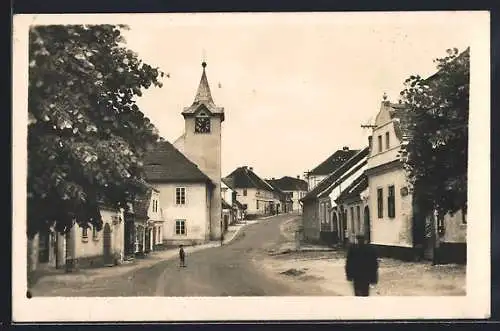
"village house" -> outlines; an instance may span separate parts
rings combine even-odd
[[[201,79],[192,105],[184,108],[182,112],[185,121],[185,129],[183,134],[172,144],[166,141],[159,142],[156,147],[148,151],[145,162],[146,180],[150,183],[160,192],[161,206],[165,220],[163,231],[163,239],[167,245],[197,243],[220,239],[223,231],[222,212],[221,179],[221,131],[224,118],[224,109],[215,105],[210,90],[206,73],[206,63],[203,61]]]
[[[306,178],[308,185],[308,191],[314,189],[319,183],[325,179],[331,174],[342,164],[348,159],[355,155],[360,150],[351,150],[346,145],[342,150],[338,150],[312,170],[306,173]]]
[[[29,243],[30,247],[28,250],[29,271],[41,270],[49,268],[66,268],[70,270],[92,266],[114,265],[122,262],[124,257],[124,219],[123,210],[119,210],[100,204],[100,212],[103,223],[102,229],[99,232],[94,226],[83,227],[75,223],[66,234],[61,234],[56,232],[52,229],[38,233]]]
[[[307,182],[303,180],[298,175],[296,178],[288,176],[285,176],[278,179],[273,178],[267,181],[267,182],[281,190],[287,197],[288,202],[291,200],[291,205],[287,205],[287,212],[302,212],[302,206],[300,200],[302,198],[306,195],[308,188]]]
[[[329,244],[334,244],[348,240],[346,229],[346,222],[345,211],[336,207],[335,200],[342,191],[342,188],[348,187],[359,175],[363,173],[367,161],[368,147],[356,152],[347,160],[339,164],[332,174],[319,183],[301,199],[303,206],[303,233],[305,241]]]
[[[212,195],[217,193],[220,197],[220,192],[214,193],[214,185],[208,176],[203,173],[198,167],[167,141],[157,142],[155,147],[145,156],[144,166],[146,179],[159,193],[162,213],[164,218],[163,235],[163,240],[166,246],[184,244],[201,243],[210,240],[211,212]],[[217,219],[220,224],[221,216]]]
[[[407,120],[403,105],[384,100],[375,121],[372,133],[369,139],[371,147],[366,173],[368,178],[369,194],[369,207],[371,211],[371,241],[378,249],[380,256],[390,256],[406,260],[412,260],[416,258],[425,258],[433,260],[439,255],[441,262],[449,261],[464,262],[466,257],[466,218],[460,211],[453,215],[446,215],[443,220],[437,220],[433,217],[428,215],[418,215],[418,208],[413,199],[412,189],[407,179],[407,174],[404,168],[405,145],[408,140]]]
[[[141,256],[155,250],[163,249],[163,233],[164,221],[160,201],[160,192],[151,186],[149,186],[145,194],[139,197],[134,201],[133,206],[125,215],[126,222],[125,225],[125,249],[127,258],[135,256]]]
[[[342,191],[335,201],[339,210],[346,211],[342,214],[347,218],[343,223],[343,228],[346,234],[345,237],[348,238],[350,243],[359,235],[363,235],[366,241],[370,242],[370,235],[371,231],[369,206],[367,194],[368,188],[368,180],[365,174],[363,173],[356,178],[351,184]]]
[[[232,188],[223,180],[221,182],[221,192],[224,206],[224,200],[230,207],[229,225],[239,221],[243,220],[244,208],[242,204],[237,200],[237,191]]]
[[[237,193],[238,200],[243,204],[248,218],[252,218],[259,216],[272,214],[279,202],[279,198],[274,188],[264,180],[255,174],[252,167],[242,166],[234,170],[234,171],[224,178],[224,181],[234,189]]]
[[[284,192],[275,185],[270,182],[269,180],[265,180],[268,185],[270,185],[273,189],[275,193],[275,198],[277,198],[279,202],[275,205],[275,209],[271,210],[271,214],[287,213],[290,212],[293,204],[293,202],[290,194]]]

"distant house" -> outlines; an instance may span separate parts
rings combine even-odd
[[[437,221],[430,215],[419,215],[417,206],[414,201],[411,186],[407,179],[407,174],[404,168],[405,145],[409,138],[408,123],[404,106],[384,100],[377,115],[372,133],[369,139],[371,149],[366,171],[369,189],[369,208],[371,212],[371,241],[378,249],[380,255],[409,260],[419,257],[435,260],[438,255],[442,262],[449,261],[464,262],[466,258],[466,216],[459,211],[453,215],[446,215],[443,220]]]
[[[279,203],[279,198],[274,188],[264,180],[255,174],[252,167],[244,166],[234,169],[234,171],[224,178],[224,181],[236,191],[239,202],[242,203],[246,211],[247,216],[250,217],[265,215],[270,215]]]
[[[360,150],[347,160],[336,168],[333,173],[323,180],[310,191],[306,195],[301,201],[303,205],[303,223],[304,239],[307,241],[333,244],[340,241],[343,242],[349,238],[346,235],[346,221],[345,212],[335,205],[335,200],[342,191],[342,189],[348,186],[363,172],[367,162],[368,148]]]
[[[370,235],[371,231],[370,222],[370,215],[367,196],[368,186],[368,180],[365,174],[363,173],[356,178],[349,186],[345,188],[335,200],[339,210],[345,211],[344,215],[345,215],[347,219],[345,223],[344,221],[346,233],[345,237],[349,239],[351,243],[357,235],[363,235],[368,242],[370,241]],[[339,212],[338,215],[342,213]]]
[[[350,150],[349,147],[343,147],[343,150],[338,150],[324,161],[312,170],[308,172],[306,177],[309,191],[315,188],[321,181],[325,179],[331,174],[347,160],[356,154],[360,150]]]
[[[162,234],[165,245],[200,243],[210,240],[211,212],[211,196],[220,192],[214,193],[214,185],[208,176],[203,173],[198,167],[167,141],[157,143],[145,156],[144,166],[147,182],[159,192],[161,205],[158,210],[162,210],[164,219],[163,234]]]
[[[292,205],[288,205],[287,211],[292,212],[301,212],[302,210],[300,199],[304,197],[307,192],[308,188],[307,182],[303,180],[298,175],[296,178],[288,176],[285,176],[278,179],[273,178],[266,181],[276,187],[286,194],[289,202],[291,199]]]
[[[92,266],[112,265],[122,263],[124,255],[124,233],[123,210],[118,210],[103,204],[99,204],[100,212],[103,223],[102,229],[98,231],[95,227],[91,226],[87,227],[81,227],[76,222],[66,234],[60,234],[51,229],[46,230],[39,233],[30,241],[29,258],[30,271],[49,268],[63,268],[74,269]]]
[[[235,210],[235,206],[232,201],[236,199],[236,192],[231,188],[222,180],[221,183],[222,210],[223,223],[225,230],[231,224],[236,223],[236,217],[237,211]]]
[[[269,180],[265,180],[267,184],[273,187],[275,194],[275,198],[277,198],[279,202],[275,205],[275,209],[271,210],[271,214],[275,214],[286,213],[290,212],[292,207],[293,201],[291,197],[291,194],[283,192],[281,189],[274,184],[272,184]]]
[[[241,221],[245,219],[246,211],[246,207],[237,200],[234,200],[233,203],[234,207],[235,205],[236,215],[236,220],[237,222]]]

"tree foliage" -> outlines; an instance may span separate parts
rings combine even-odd
[[[427,79],[423,79],[419,76],[410,76],[405,82],[405,88],[401,93],[402,101],[406,106],[408,121],[409,142],[406,147],[407,155],[406,165],[419,209],[425,214],[429,214],[436,210],[440,218],[448,213],[452,214],[459,210],[467,211],[467,172],[468,148],[469,81],[469,49],[461,53],[455,48],[447,50],[447,56],[435,60],[438,69],[437,73]]]
[[[28,218],[28,235],[32,235],[41,229],[54,225],[57,231],[64,232],[72,226],[75,220],[82,226],[95,225],[99,230],[102,225],[98,203],[104,203],[115,208],[126,208],[128,202],[145,189],[142,179],[142,165],[140,161],[147,146],[159,139],[157,130],[139,109],[134,98],[142,96],[142,89],[154,86],[161,87],[160,78],[164,73],[140,60],[136,54],[125,47],[122,33],[126,26],[104,25],[50,25],[31,27],[29,34],[28,166],[27,196]]]

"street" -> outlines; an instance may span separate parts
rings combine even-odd
[[[300,216],[283,214],[243,226],[230,242],[221,247],[216,242],[204,247],[187,247],[186,268],[179,267],[178,250],[170,250],[156,253],[131,265],[124,265],[108,268],[83,269],[77,273],[52,275],[42,278],[31,290],[33,296],[71,296],[94,297],[139,296],[337,296],[352,296],[351,284],[346,281],[344,273],[345,256],[343,251],[335,251],[304,245],[299,251],[295,251],[293,237],[296,226],[300,223]],[[380,258],[380,283],[372,290],[372,295],[448,296],[465,295],[465,267],[454,265],[433,266],[429,263],[403,262],[391,259]]]
[[[47,280],[36,286],[32,291],[35,296],[161,296],[265,296],[304,295],[336,295],[332,292],[328,293],[313,285],[305,283],[301,286],[283,281],[265,272],[259,263],[268,255],[268,251],[273,250],[287,240],[280,232],[280,225],[299,216],[283,214],[268,219],[260,220],[254,224],[249,224],[241,230],[232,242],[221,247],[214,247],[187,254],[186,258],[187,268],[180,268],[178,258],[161,261],[155,264],[142,267],[121,275],[113,275],[97,279],[89,279],[81,283],[71,281],[66,284],[51,282]],[[118,271],[121,267],[110,268]],[[51,290],[43,290],[44,285]]]

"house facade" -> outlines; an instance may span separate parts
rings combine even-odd
[[[160,200],[160,192],[148,184],[149,187],[144,195],[139,197],[134,201],[133,206],[125,215],[126,222],[125,225],[125,251],[127,257],[141,256],[155,250],[163,249],[163,236],[164,220]]]
[[[304,197],[307,193],[308,187],[308,183],[304,180],[300,179],[300,176],[295,177],[285,176],[278,179],[273,178],[267,181],[267,182],[281,190],[286,196],[288,203],[286,207],[286,212],[293,212],[302,213],[302,205],[300,199]]]
[[[371,243],[377,247],[380,255],[391,256],[407,260],[412,260],[415,253],[412,234],[413,230],[413,202],[407,177],[401,157],[402,147],[404,142],[403,123],[400,123],[403,107],[399,104],[394,104],[384,100],[376,117],[372,133],[369,138],[370,150],[366,172],[369,189],[369,208],[372,218]]]
[[[273,187],[264,180],[255,174],[252,167],[244,166],[236,169],[223,179],[237,192],[238,201],[245,207],[247,217],[253,218],[252,217],[272,214],[280,203],[280,199],[278,194]]]
[[[210,241],[212,220],[211,205],[212,201],[211,196],[220,192],[214,192],[215,187],[208,176],[201,172],[198,167],[167,141],[157,143],[145,156],[144,167],[147,181],[159,194],[159,209],[163,216],[163,228],[161,232],[163,243],[167,246],[182,244],[186,245]],[[217,219],[220,223],[221,215]]]
[[[339,217],[341,214],[344,218],[343,227],[341,228],[345,229],[345,236],[349,241],[349,243],[353,243],[356,236],[363,235],[366,241],[370,242],[371,227],[370,222],[370,217],[369,204],[367,196],[368,186],[368,179],[364,173],[362,173],[348,186],[340,194],[335,201],[339,211],[344,211],[343,213],[338,212],[336,216]]]
[[[341,149],[343,150],[338,150],[312,170],[308,172],[306,178],[308,186],[308,192],[315,188],[318,184],[324,180],[346,161],[360,150],[352,150],[346,146]]]
[[[88,227],[83,227],[75,223],[66,234],[61,234],[56,232],[52,229],[38,233],[33,239],[29,241],[30,249],[28,248],[30,271],[49,268],[66,268],[70,270],[92,266],[113,265],[123,262],[124,255],[124,217],[123,210],[116,210],[107,206],[101,205],[100,212],[103,223],[101,231],[92,226]]]
[[[371,241],[378,249],[380,255],[394,257],[406,260],[412,260],[416,258],[423,258],[443,262],[465,262],[466,256],[466,216],[459,211],[453,215],[446,215],[441,221],[432,215],[420,215],[412,193],[412,188],[407,178],[407,174],[404,168],[405,145],[408,139],[407,121],[403,106],[384,100],[376,119],[372,134],[369,139],[371,147],[366,173],[368,179],[369,193],[369,208],[371,212]]]
[[[346,224],[343,210],[339,209],[335,204],[335,200],[345,187],[349,186],[364,170],[368,153],[368,148],[357,151],[354,155],[336,168],[334,172],[317,185],[301,199],[303,206],[303,236],[306,241],[330,244],[334,244],[339,242],[343,242],[347,239],[345,229]]]

